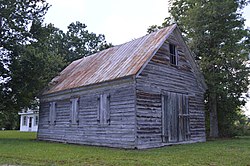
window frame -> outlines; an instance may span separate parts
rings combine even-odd
[[[23,116],[23,121],[22,126],[27,126],[27,116]]]
[[[171,43],[169,43],[169,56],[170,64],[176,66],[178,66],[178,53],[177,46],[175,44]]]

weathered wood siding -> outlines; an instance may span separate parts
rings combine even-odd
[[[137,110],[136,114],[137,128],[137,138],[138,148],[142,148],[155,147],[165,145],[162,142],[162,106],[161,95],[165,92],[173,92],[188,95],[190,119],[190,126],[191,138],[189,142],[205,141],[205,123],[204,110],[203,95],[204,89],[200,88],[198,83],[189,61],[185,54],[185,49],[177,39],[174,32],[165,43],[161,47],[146,66],[142,72],[137,76],[136,81],[136,104]],[[170,64],[169,55],[169,49],[168,44],[169,42],[173,44],[177,45],[178,53],[179,56],[178,61],[178,66],[174,66]]]
[[[46,140],[62,142],[82,144],[129,148],[135,148],[135,91],[134,82],[126,82],[121,84],[113,86],[112,85],[104,87],[100,86],[96,88],[94,87],[90,89],[64,95],[52,97],[48,100],[42,100],[40,110],[40,117],[38,135],[38,140]],[[110,115],[110,124],[102,125],[98,121],[98,99],[102,93],[109,94],[110,98],[110,103],[109,107]],[[70,98],[79,96],[78,124],[72,124],[70,121]],[[49,125],[49,104],[52,100],[56,102],[56,121],[54,125]]]
[[[41,99],[39,118],[38,139],[70,143],[105,146],[128,148],[144,148],[157,147],[169,144],[163,137],[163,113],[162,115],[164,94],[173,93],[177,96],[185,96],[185,101],[187,101],[189,115],[184,118],[189,118],[189,123],[188,137],[181,138],[188,143],[192,142],[205,141],[205,122],[203,96],[204,89],[197,78],[197,74],[193,66],[194,62],[190,62],[188,51],[177,32],[173,32],[148,63],[144,65],[138,75],[125,77],[112,81],[105,82],[98,84],[60,91],[55,93],[45,95]],[[178,66],[170,65],[169,47],[169,43],[176,45],[178,52]],[[50,110],[55,107],[50,107],[50,102],[56,102],[55,111],[55,118],[49,118]],[[71,106],[70,101],[79,101],[78,105]],[[103,113],[97,112],[100,108],[104,109]],[[72,112],[79,117],[72,117]],[[175,117],[180,116],[177,112]],[[109,103],[108,107],[104,103]],[[109,116],[102,119],[105,115]],[[78,111],[74,110],[78,107]]]

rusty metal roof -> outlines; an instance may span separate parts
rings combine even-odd
[[[73,62],[68,66],[56,77],[51,81],[49,88],[44,94],[48,94],[64,90],[76,88],[111,80],[132,75],[136,75],[140,70],[149,60],[156,52],[167,38],[172,31],[176,28],[176,25],[173,25],[142,37],[120,45],[113,47],[83,58],[77,60]]]

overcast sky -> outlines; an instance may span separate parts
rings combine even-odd
[[[107,41],[112,43],[115,45],[124,43],[136,38],[140,37],[145,35],[148,27],[155,24],[160,25],[163,21],[168,15],[168,0],[47,0],[48,3],[52,5],[48,11],[45,17],[45,23],[53,23],[57,27],[63,30],[63,31],[67,31],[67,27],[70,23],[74,22],[79,21],[86,24],[89,31],[99,34],[104,34]],[[250,28],[250,6],[247,6],[244,11],[244,16],[246,20],[246,25]],[[250,102],[248,102],[247,106],[249,110],[250,110]],[[250,111],[247,113],[250,117]]]
[[[124,43],[136,38],[140,37],[146,34],[147,29],[150,25],[157,24],[159,25],[163,22],[164,18],[168,16],[168,0],[69,0],[47,0],[48,3],[52,5],[46,15],[45,20],[46,23],[53,23],[57,27],[65,31],[67,30],[67,26],[72,22],[79,21],[86,24],[89,31],[99,34],[103,34],[106,36],[106,40],[116,45]],[[247,20],[247,24],[250,28],[250,6],[248,6],[244,15]]]
[[[57,27],[65,31],[67,30],[67,26],[72,22],[79,21],[86,24],[89,31],[96,33],[105,35],[107,41],[117,45],[145,35],[148,27],[154,24],[161,24],[167,15],[167,0],[69,0],[48,0],[46,1],[52,5],[46,15],[45,20],[46,23],[53,23]]]

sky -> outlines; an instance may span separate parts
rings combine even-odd
[[[107,41],[112,43],[115,45],[121,44],[127,42],[131,40],[145,35],[148,27],[155,24],[160,25],[163,21],[168,15],[168,0],[69,0],[47,0],[48,3],[52,5],[48,11],[45,17],[45,23],[53,23],[57,27],[67,32],[67,27],[71,22],[79,21],[86,24],[89,31],[99,34],[104,34]],[[250,27],[250,5],[245,10],[244,16],[247,20],[246,21],[246,25]]]
[[[66,32],[67,31],[67,27],[70,23],[78,21],[87,25],[87,29],[91,32],[98,34],[104,34],[107,42],[111,43],[115,45],[121,44],[130,41],[134,39],[146,35],[147,29],[150,25],[160,25],[168,15],[168,0],[69,0],[46,0],[51,6],[47,13],[45,17],[45,23],[53,23],[55,27],[57,27]],[[244,9],[243,15],[246,20],[246,26],[250,28],[250,5]],[[249,110],[246,114],[250,117],[250,100],[245,107]]]
[[[168,5],[167,0],[69,0],[47,0],[48,3],[52,5],[48,11],[45,17],[45,23],[53,23],[57,27],[65,31],[67,30],[67,26],[72,22],[79,21],[86,24],[89,31],[99,34],[104,34],[107,41],[112,43],[115,45],[121,44],[127,42],[131,40],[145,35],[149,26],[155,24],[160,25],[163,21],[166,16],[168,16],[167,7]]]

